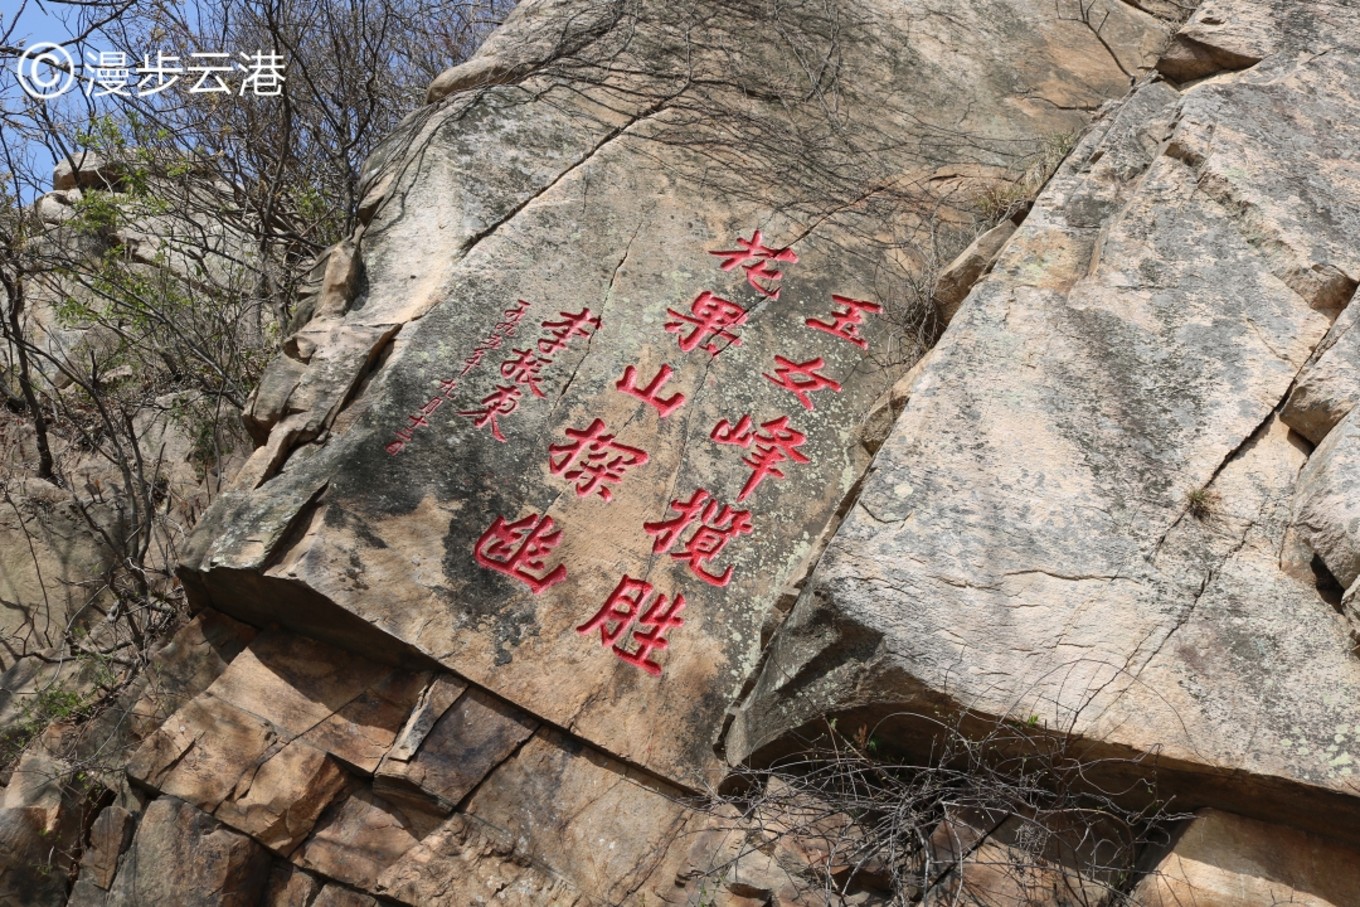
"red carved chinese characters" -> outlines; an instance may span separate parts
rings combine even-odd
[[[536,595],[566,578],[567,570],[560,564],[546,572],[545,559],[561,542],[561,530],[555,530],[553,520],[545,515],[541,520],[537,514],[530,515],[509,524],[500,515],[474,545],[474,556],[477,564],[523,581]]]
[[[867,349],[867,343],[859,333],[858,326],[863,323],[863,312],[878,313],[882,311],[882,306],[874,303],[833,294],[832,300],[846,307],[832,313],[832,322],[828,323],[809,318],[804,322],[807,326],[833,335],[849,341],[862,349]]]
[[[711,439],[717,443],[734,445],[748,448],[754,440],[755,434],[752,428],[752,420],[749,414],[744,414],[734,426],[726,419],[722,419],[715,426],[710,435]]]
[[[725,258],[720,266],[723,271],[730,271],[739,266],[745,270],[748,284],[764,297],[778,300],[780,289],[769,285],[782,279],[782,272],[772,266],[772,262],[796,263],[799,257],[789,248],[775,250],[764,245],[761,230],[755,230],[750,240],[738,238],[737,242],[742,248],[735,250],[712,251],[708,254]]]
[[[612,492],[608,485],[620,482],[626,469],[645,464],[650,457],[644,450],[618,443],[600,419],[596,419],[585,429],[565,429],[569,443],[549,446],[549,463],[551,472],[575,482],[578,496],[583,498],[594,492],[607,501],[612,500]]]
[[[478,345],[471,356],[464,361],[464,367],[457,378],[446,378],[438,381],[443,394],[428,401],[418,413],[407,416],[412,424],[396,434],[396,439],[385,446],[386,451],[394,456],[400,453],[411,440],[415,428],[429,426],[427,416],[442,403],[442,399],[450,399],[459,385],[458,379],[466,375],[480,364],[486,352],[501,347],[502,338],[514,335],[518,324],[532,305],[521,298],[515,307],[503,311],[504,317]],[[486,415],[490,421],[478,421],[478,427],[491,423],[495,437],[503,441],[494,417],[513,411],[517,402],[513,406],[505,399],[496,402],[497,412],[478,411],[463,412],[462,415],[476,416],[480,419]],[[490,402],[497,395],[491,395],[484,403]]]
[[[531,349],[515,349],[516,358],[504,361],[500,367],[501,374],[514,382],[528,387],[533,395],[541,398],[545,396],[540,386],[542,368],[552,363],[551,359],[539,356]]]
[[[465,376],[480,364],[486,352],[500,347],[503,339],[499,334],[493,333],[484,339],[474,350],[472,355],[465,360],[463,369],[459,377]]]
[[[710,573],[704,565],[718,556],[729,542],[739,535],[748,534],[752,531],[750,511],[738,511],[713,499],[705,489],[697,489],[688,501],[673,500],[669,507],[680,515],[675,518],[644,524],[645,532],[655,536],[652,552],[658,555],[669,550],[697,519],[700,526],[681,550],[672,553],[672,557],[688,560],[691,571],[701,579],[715,586],[724,587],[729,584],[734,568],[730,565],[720,574]]]
[[[493,332],[500,333],[504,336],[513,336],[516,332],[516,327],[530,307],[530,303],[520,298],[516,307],[503,311],[505,318],[494,326]]]
[[[616,389],[634,396],[654,407],[664,419],[686,402],[684,395],[678,392],[666,398],[660,398],[659,393],[660,389],[673,374],[672,368],[667,364],[663,364],[657,375],[643,388],[637,388],[638,373],[635,366],[630,365],[626,367],[623,376],[615,384]]]
[[[841,385],[817,371],[826,365],[821,357],[802,363],[795,363],[781,356],[775,355],[777,377],[767,373],[763,375],[772,382],[792,392],[807,410],[815,409],[809,395],[813,391],[828,387],[835,392],[841,392]]]
[[[494,438],[503,443],[507,441],[501,432],[497,421],[500,416],[507,415],[516,409],[522,394],[518,387],[512,385],[508,386],[499,386],[489,395],[482,400],[483,410],[460,411],[459,415],[473,417],[475,427],[480,428],[489,425]]]
[[[651,657],[653,651],[667,648],[670,642],[663,636],[669,629],[681,626],[684,621],[678,615],[686,603],[683,594],[677,594],[670,600],[665,594],[656,594],[649,607],[648,600],[655,594],[652,584],[625,575],[599,611],[591,620],[576,628],[579,633],[588,634],[599,628],[602,646],[611,646],[619,658],[658,677],[663,670]],[[636,649],[630,651],[618,641],[631,626]]]
[[[544,321],[541,326],[549,336],[538,341],[538,348],[545,356],[551,356],[566,348],[571,338],[577,336],[588,336],[592,333],[591,328],[600,328],[601,318],[593,316],[587,307],[578,313],[560,312],[561,321]]]
[[[714,340],[726,340],[732,345],[740,345],[740,338],[729,330],[744,324],[747,312],[740,306],[704,290],[691,304],[691,315],[686,315],[671,309],[667,310],[674,320],[666,322],[664,330],[677,334],[681,351],[690,352],[700,345],[715,357],[720,351]],[[688,334],[683,333],[688,325],[690,329]]]
[[[399,454],[412,439],[413,432],[416,428],[430,425],[427,416],[440,406],[444,400],[451,397],[458,384],[456,379],[443,379],[438,383],[443,393],[432,398],[424,404],[419,412],[408,416],[410,424],[406,429],[396,432],[396,439],[385,446],[386,451],[393,456]]]
[[[762,424],[762,431],[754,437],[755,449],[751,456],[743,459],[744,463],[752,467],[753,471],[738,497],[738,501],[745,501],[768,475],[784,479],[784,473],[777,467],[784,462],[805,463],[810,462],[809,458],[796,449],[806,441],[805,435],[789,426],[787,416],[780,417]]]

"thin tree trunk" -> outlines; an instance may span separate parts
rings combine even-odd
[[[32,384],[27,345],[24,339],[21,318],[25,301],[22,276],[0,273],[0,282],[4,285],[8,299],[8,323],[5,327],[5,335],[14,347],[18,366],[18,379],[22,395],[33,421],[39,458],[38,477],[55,485],[60,485],[55,476],[54,463],[49,444],[48,425],[39,400]]]

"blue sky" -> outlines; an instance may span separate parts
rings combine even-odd
[[[0,0],[0,37],[9,32],[9,43],[23,46],[40,41],[60,41],[69,39],[70,33],[61,20],[50,13],[60,11],[60,7],[39,5],[31,0],[26,4],[13,0]],[[0,60],[4,70],[0,75],[0,106],[7,113],[22,109],[25,100],[20,92],[16,76],[16,59],[7,53]],[[40,144],[31,143],[19,143],[33,160],[35,168],[41,169],[52,158]],[[38,187],[19,185],[20,197],[31,198]],[[18,28],[10,31],[18,16]],[[0,129],[10,128],[0,120]],[[13,145],[15,136],[5,136]],[[8,169],[0,164],[0,170]]]
[[[69,13],[72,8],[45,2],[41,6],[32,0],[25,4],[17,0],[0,0],[0,33],[6,32],[16,16],[20,16],[19,28],[11,39],[17,39],[16,44],[47,40],[58,41],[69,39],[70,34],[58,14]]]
[[[25,96],[19,81],[19,61],[13,53],[0,55],[0,106],[7,116],[0,118],[0,130],[10,130],[15,133],[5,135],[11,150],[17,149],[29,160],[14,169],[32,171],[34,184],[18,186],[20,197],[27,199],[48,188],[47,181],[55,156],[38,141],[16,141],[18,135],[13,123],[33,123],[31,112],[36,102]],[[27,47],[43,42],[68,42],[73,36],[73,29],[67,23],[77,24],[82,8],[50,0],[36,1],[0,0],[0,38],[9,32],[7,44],[11,47]],[[88,109],[79,89],[73,89],[57,100],[46,102],[53,110],[66,114],[68,122],[79,122]],[[79,47],[71,46],[68,51],[77,64],[85,62],[84,53],[104,50],[129,52],[131,49],[106,46],[97,38]],[[4,161],[0,161],[0,171],[9,170]],[[93,110],[99,110],[97,101]]]

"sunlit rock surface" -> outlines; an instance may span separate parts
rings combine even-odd
[[[1206,4],[1187,27],[1203,45],[1214,23],[1231,22],[1230,39],[1264,47],[1256,64],[1186,84],[1145,83],[1074,150],[934,351],[854,507],[779,634],[735,729],[746,753],[823,712],[860,707],[875,716],[949,703],[985,714],[1032,720],[1091,741],[1092,753],[1155,753],[1193,799],[1335,828],[1355,793],[1360,662],[1336,600],[1355,575],[1355,553],[1353,456],[1344,421],[1315,453],[1277,415],[1354,291],[1359,273],[1360,185],[1352,158],[1360,130],[1339,112],[1360,89],[1356,11],[1345,4]]]

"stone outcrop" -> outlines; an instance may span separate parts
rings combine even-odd
[[[1327,570],[1344,588],[1353,585],[1360,577],[1360,413],[1347,417],[1323,439],[1300,474],[1294,507],[1294,527],[1299,538],[1307,548],[1315,553]]]
[[[1355,363],[1360,360],[1360,332],[1353,329],[1360,317],[1360,307],[1348,306],[1333,324],[1326,337],[1318,346],[1308,364],[1299,375],[1281,413],[1281,419],[1294,430],[1316,444],[1360,402],[1360,376],[1356,375]]]
[[[90,602],[99,596],[98,578],[104,575],[118,554],[102,541],[104,536],[119,537],[126,521],[111,502],[82,500],[76,494],[43,481],[17,478],[6,484],[0,518],[0,536],[7,540],[0,552],[0,602],[5,603],[0,621],[0,637],[6,641],[5,650],[0,656],[0,669],[10,669],[24,655],[52,650],[70,625],[91,622]]]
[[[312,319],[286,343],[290,358],[269,370],[247,418],[263,445],[206,519],[182,572],[194,599],[256,624],[271,620],[346,648],[373,650],[447,670],[618,758],[692,789],[721,778],[718,733],[780,615],[778,605],[815,555],[869,459],[861,426],[930,337],[932,312],[902,291],[927,230],[963,225],[962,199],[1027,163],[1051,135],[1079,129],[1087,110],[1128,87],[1126,69],[1151,66],[1167,24],[1130,8],[1113,9],[1101,34],[1040,4],[1007,1],[982,8],[906,11],[893,4],[752,9],[664,3],[597,8],[580,18],[560,4],[522,4],[480,57],[435,83],[438,104],[415,116],[369,163],[365,229],[321,266]],[[963,90],[969,99],[963,120],[937,106]],[[831,53],[827,71],[810,81],[805,61]],[[968,50],[945,65],[934,49],[945,41]],[[1026,55],[1003,50],[1002,37],[1032,48]]]
[[[756,7],[700,2],[580,4],[525,0],[477,57],[436,79],[429,100],[367,164],[361,230],[318,260],[282,356],[268,368],[245,413],[257,450],[201,522],[180,570],[196,614],[102,721],[97,785],[72,783],[88,754],[57,729],[8,782],[0,823],[0,898],[104,907],[147,903],[301,905],[782,905],[1300,902],[1341,907],[1354,897],[1359,617],[1355,309],[1360,190],[1349,162],[1360,131],[1341,112],[1360,90],[1360,15],[1345,4],[1208,0],[1175,32],[1176,3],[798,3]],[[703,801],[738,763],[768,764],[822,733],[857,768],[847,801],[775,778],[736,807]],[[940,760],[941,786],[925,804],[863,805],[886,755]],[[1003,798],[972,797],[967,771],[994,757],[1021,775]],[[914,808],[911,848],[874,848],[865,821],[900,822]],[[1068,139],[1076,144],[1030,207],[1012,197]],[[1101,810],[1051,803],[1059,758],[1073,797],[1114,790]],[[62,845],[45,864],[34,842],[39,829]]]
[[[88,188],[105,189],[113,189],[117,187],[125,172],[125,168],[114,161],[107,160],[93,152],[81,150],[61,160],[54,167],[52,180],[53,190],[58,193]],[[65,197],[59,197],[59,201],[66,201]]]
[[[1323,838],[1213,810],[1203,810],[1187,825],[1155,872],[1137,886],[1135,897],[1148,907],[1211,903],[1223,907],[1253,907],[1260,904],[1283,903],[1321,907],[1351,903],[1360,887],[1360,855],[1353,849]]]
[[[1279,412],[1356,287],[1359,184],[1343,162],[1360,133],[1325,113],[1360,89],[1356,11],[1344,5],[1217,3],[1203,5],[1183,31],[1204,47],[1222,25],[1228,47],[1259,47],[1259,62],[1189,84],[1149,81],[1094,128],[1073,151],[934,350],[859,497],[780,631],[734,728],[735,752],[749,754],[827,712],[856,710],[870,723],[896,713],[927,713],[943,704],[981,714],[1018,717],[1087,740],[1095,755],[1156,754],[1163,784],[1197,802],[1334,831],[1355,806],[1353,703],[1360,697],[1360,671],[1347,630],[1308,565],[1314,551],[1344,586],[1354,580],[1353,447],[1343,421],[1315,452],[1282,422]]]

